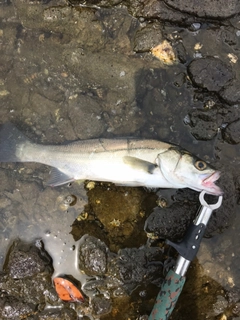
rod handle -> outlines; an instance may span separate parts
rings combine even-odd
[[[185,282],[186,278],[175,273],[174,270],[170,270],[165,278],[160,291],[156,299],[155,304],[151,313],[148,319],[149,320],[167,320],[170,316],[176,304]]]

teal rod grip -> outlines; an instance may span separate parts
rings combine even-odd
[[[186,278],[175,273],[174,270],[170,270],[165,278],[160,291],[156,299],[156,301],[152,311],[148,319],[149,320],[167,320],[170,316],[176,304],[185,282]]]

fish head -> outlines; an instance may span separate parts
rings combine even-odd
[[[196,157],[187,151],[176,147],[172,147],[162,153],[158,154],[157,162],[162,173],[165,179],[170,183],[177,188],[190,188],[197,191],[201,192],[203,189],[206,193],[219,196],[223,194],[222,189],[214,183],[220,178],[220,172],[216,170],[204,161]]]

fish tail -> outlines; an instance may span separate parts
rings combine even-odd
[[[23,154],[22,150],[26,143],[31,143],[29,139],[24,136],[15,126],[10,123],[6,123],[0,127],[0,162],[23,162],[24,160],[22,154]]]

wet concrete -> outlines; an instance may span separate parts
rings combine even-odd
[[[225,192],[223,206],[214,213],[196,260],[187,274],[187,283],[171,319],[236,319],[240,316],[239,269],[239,201],[240,197],[239,100],[239,42],[240,30],[238,1],[230,1],[227,6],[221,1],[166,1],[149,0],[140,2],[113,0],[81,1],[75,0],[26,1],[0,1],[0,113],[1,123],[12,121],[30,138],[39,143],[61,143],[71,140],[101,137],[132,136],[159,139],[178,144],[213,164],[223,172],[220,182]],[[42,165],[2,163],[0,167],[0,227],[2,236],[0,240],[2,272],[0,278],[1,301],[0,310],[2,319],[146,319],[151,309],[165,273],[174,263],[176,252],[163,244],[165,239],[180,240],[194,217],[198,206],[198,193],[190,190],[149,190],[119,187],[107,183],[81,182],[52,189],[45,186],[50,169]],[[81,283],[87,297],[85,303],[70,303],[59,301],[51,278],[61,274],[71,275]],[[164,40],[170,44],[172,52],[171,64],[165,64],[150,52]],[[43,257],[34,244],[36,239],[42,239],[46,253]],[[19,239],[25,244],[17,245],[15,239]]]

